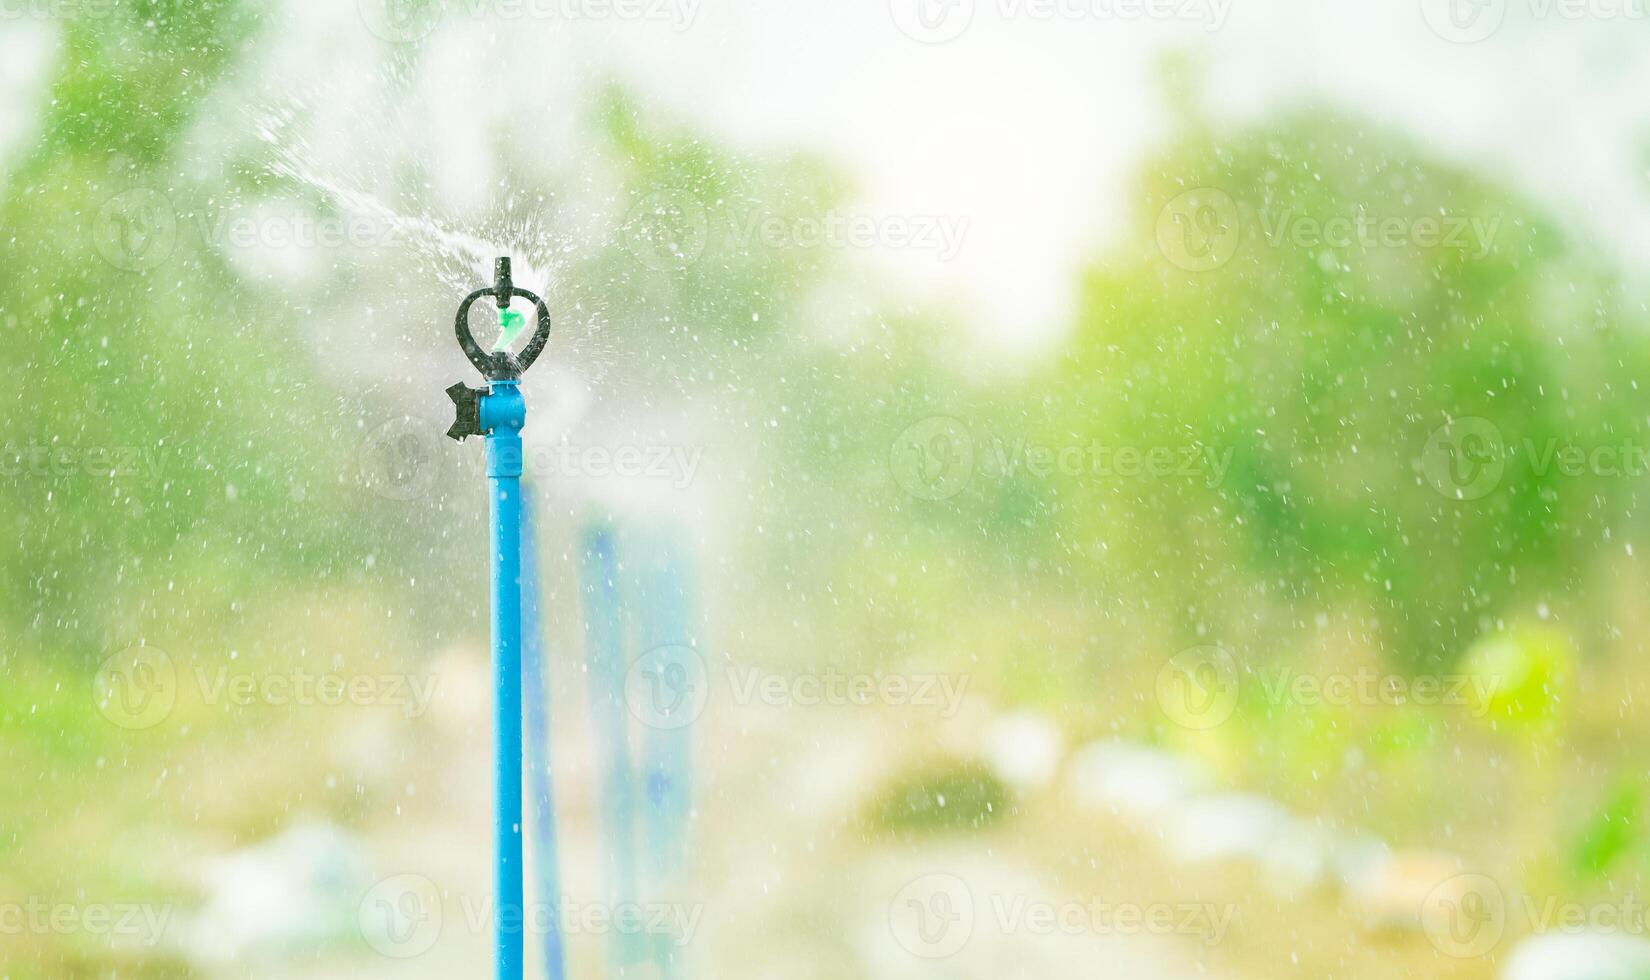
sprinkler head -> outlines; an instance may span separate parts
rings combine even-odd
[[[495,284],[472,291],[461,303],[455,321],[455,332],[459,345],[473,365],[489,381],[516,380],[533,364],[547,343],[551,322],[547,306],[538,295],[514,285],[511,273],[511,259],[501,256],[495,263]],[[491,352],[483,351],[472,335],[468,319],[471,307],[483,297],[491,297],[501,313],[508,313],[511,298],[521,297],[535,304],[536,325],[530,338],[518,355],[502,350]]]
[[[455,332],[460,348],[485,379],[496,386],[490,394],[504,396],[506,404],[520,405],[520,395],[513,386],[536,360],[548,342],[551,320],[546,303],[538,295],[513,285],[510,257],[498,257],[495,262],[495,283],[473,291],[461,303],[455,321]],[[483,426],[481,399],[490,393],[485,389],[472,389],[459,382],[445,390],[454,404],[456,419],[447,434],[459,442],[470,435],[486,435],[494,423]],[[499,348],[491,352],[483,351],[472,335],[468,319],[472,304],[490,295],[499,309],[502,334]],[[535,305],[536,325],[530,338],[518,355],[512,354],[506,346],[522,328],[520,315],[508,311],[513,297],[522,297]]]

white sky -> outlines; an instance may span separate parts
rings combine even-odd
[[[1128,210],[1133,168],[1165,131],[1153,67],[1165,49],[1187,50],[1207,63],[1208,105],[1234,123],[1303,100],[1338,104],[1410,133],[1433,152],[1503,177],[1615,252],[1629,270],[1650,260],[1646,164],[1650,159],[1650,60],[1639,56],[1650,28],[1635,0],[973,0],[853,0],[816,4],[746,0],[447,0],[456,11],[430,39],[417,89],[426,108],[414,139],[427,140],[435,187],[459,214],[485,200],[495,168],[485,134],[506,117],[536,126],[543,153],[577,155],[569,115],[555,108],[616,71],[691,121],[751,150],[804,147],[828,155],[853,175],[861,192],[853,213],[966,221],[960,253],[948,262],[930,250],[878,248],[865,258],[888,268],[917,304],[933,301],[966,313],[971,330],[1001,349],[1034,354],[1062,335],[1072,306],[1075,270],[1116,235]],[[344,134],[384,103],[383,45],[364,29],[362,12],[388,0],[288,0],[291,17],[260,49],[247,90],[291,80],[321,94],[321,122]],[[7,23],[0,33],[0,164],[31,137],[56,42],[39,24]],[[1445,2],[1486,4],[1506,25],[1480,44],[1450,43],[1429,27],[1427,16]],[[919,3],[945,28],[971,9],[967,30],[944,43],[920,44],[901,29],[918,27]],[[1093,13],[1145,2],[1188,13],[1190,20],[1125,20]],[[614,3],[644,3],[641,19],[594,16]],[[359,155],[362,147],[340,138],[335,152]],[[1028,13],[1045,5],[1068,13],[1047,18]]]
[[[1165,131],[1154,68],[1163,50],[1187,50],[1207,64],[1207,106],[1237,123],[1293,103],[1323,100],[1409,133],[1431,151],[1506,180],[1615,252],[1629,270],[1650,260],[1650,107],[1640,95],[1650,90],[1650,22],[1630,0],[1579,0],[1487,0],[1481,16],[1505,18],[1499,31],[1479,43],[1454,43],[1429,26],[1450,12],[1433,0],[1228,0],[1172,0],[1167,7],[1192,18],[1175,22],[1028,15],[1034,0],[949,0],[974,7],[968,30],[944,44],[921,44],[901,32],[920,0],[861,0],[833,5],[706,1],[691,31],[606,30],[604,52],[655,96],[749,146],[813,146],[838,158],[860,178],[866,212],[963,215],[970,219],[966,246],[954,262],[938,262],[931,253],[886,254],[915,290],[939,297],[963,297],[975,330],[1027,353],[1060,336],[1073,300],[1076,269],[1120,230],[1135,167]],[[1124,11],[1126,0],[1085,1],[1056,9]]]

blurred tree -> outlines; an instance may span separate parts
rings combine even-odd
[[[1433,162],[1392,133],[1374,133],[1325,113],[1307,113],[1227,136],[1196,129],[1149,166],[1136,226],[1137,253],[1100,262],[1089,276],[1079,337],[1050,383],[1059,409],[1049,419],[1046,440],[1208,453],[1230,467],[1201,466],[1187,479],[1071,479],[1061,490],[1090,504],[1067,508],[1074,542],[1101,540],[1141,593],[1167,595],[1169,611],[1221,604],[1227,635],[1250,635],[1240,624],[1258,609],[1290,607],[1310,613],[1352,599],[1376,616],[1380,648],[1399,662],[1417,667],[1451,662],[1504,615],[1542,603],[1586,602],[1583,587],[1632,536],[1642,470],[1631,473],[1632,446],[1645,446],[1646,393],[1634,378],[1647,353],[1639,322],[1625,313],[1600,259],[1573,245],[1528,206],[1487,182]]]

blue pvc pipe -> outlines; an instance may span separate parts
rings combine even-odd
[[[624,698],[628,663],[624,654],[623,609],[619,587],[619,566],[614,535],[606,525],[594,525],[584,532],[581,551],[581,570],[591,713],[600,779],[598,803],[604,830],[606,892],[610,909],[626,908],[636,903],[637,885],[635,854],[635,784],[629,748],[629,712]],[[615,929],[609,941],[615,974],[624,972],[643,955],[639,937]]]
[[[552,761],[549,738],[550,694],[540,619],[539,584],[534,496],[529,482],[522,495],[522,596],[523,622],[522,671],[528,783],[531,788],[534,873],[538,901],[546,903],[550,913],[541,942],[546,980],[565,980],[565,953],[559,918],[562,899],[559,882],[559,861],[556,831]]]
[[[672,668],[691,685],[709,684],[701,635],[698,586],[693,549],[678,527],[655,527],[634,533],[635,552],[643,558],[633,562],[637,645],[642,655],[653,658],[657,669],[668,671]],[[646,727],[642,733],[640,776],[647,804],[641,812],[648,894],[661,894],[674,883],[684,866],[692,801],[693,718],[686,725]],[[678,980],[686,975],[679,944],[688,937],[653,935],[651,954],[661,980]]]
[[[638,649],[661,660],[659,668],[674,666],[693,685],[707,684],[698,620],[698,590],[691,548],[677,528],[652,528],[634,535],[642,560],[635,562]],[[648,804],[644,814],[644,835],[648,865],[656,883],[666,881],[680,869],[684,860],[686,827],[691,808],[692,741],[693,723],[679,726],[651,728],[642,733],[641,776]]]
[[[516,381],[493,381],[490,393],[479,400],[481,429],[486,435],[486,467],[491,499],[492,664],[495,695],[495,952],[497,980],[524,980],[524,897],[522,836],[521,575],[521,546],[520,479],[522,472],[522,444],[520,433],[525,421],[525,406]]]

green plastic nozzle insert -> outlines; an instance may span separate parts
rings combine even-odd
[[[506,351],[525,328],[526,320],[522,313],[505,309],[499,311],[500,336],[491,349],[492,352]]]

